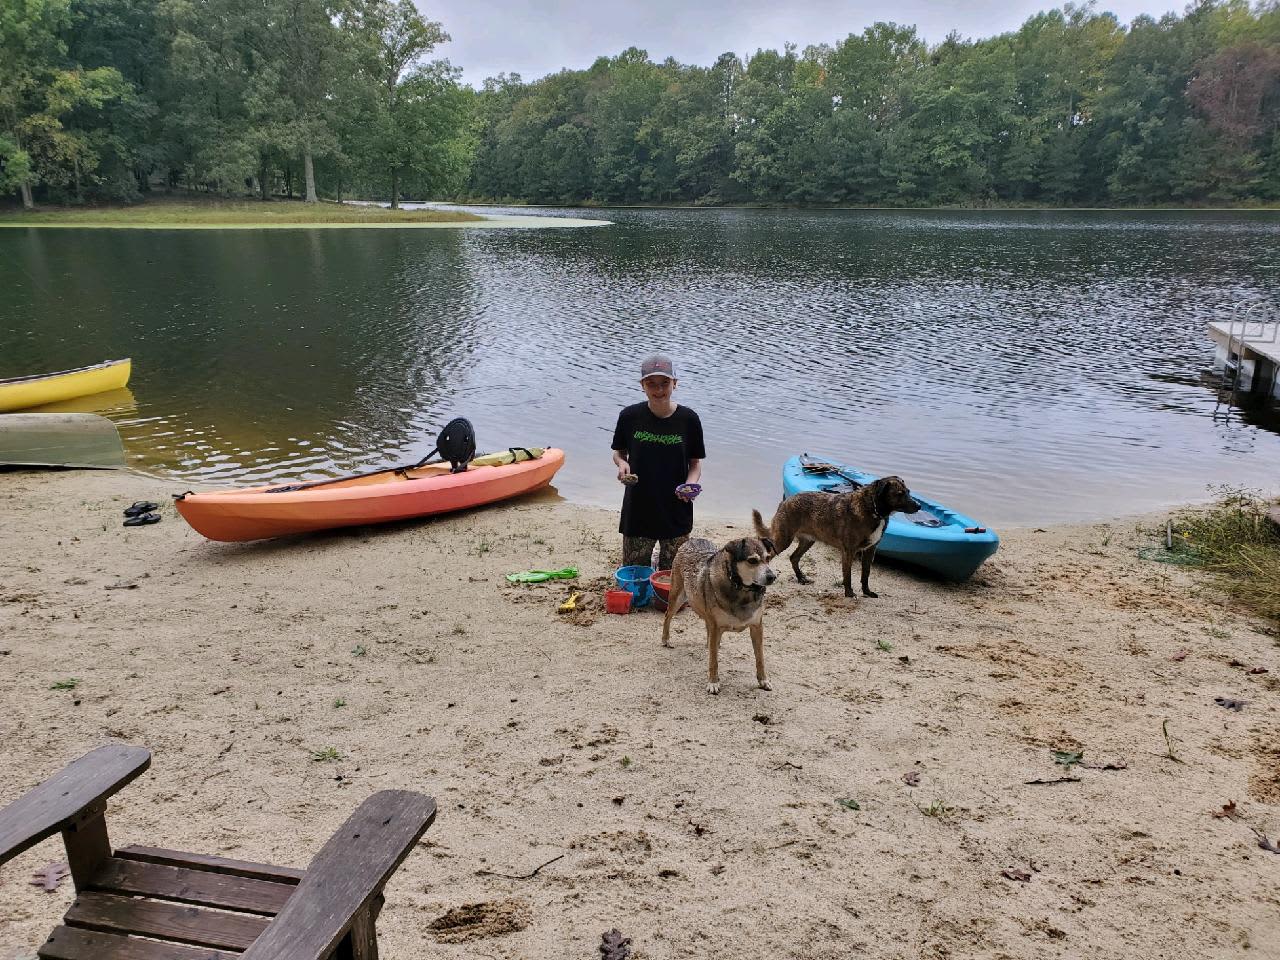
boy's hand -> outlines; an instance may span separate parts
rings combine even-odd
[[[685,483],[675,487],[675,494],[678,499],[687,502],[692,502],[700,493],[702,488],[700,484],[694,483]]]
[[[618,471],[617,477],[620,483],[628,486],[633,485],[638,482],[639,478],[638,476],[630,472],[628,467],[620,467]]]

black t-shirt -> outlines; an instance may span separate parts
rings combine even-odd
[[[625,452],[632,471],[640,480],[625,490],[619,530],[623,535],[665,540],[690,534],[693,523],[693,504],[678,499],[674,489],[687,481],[690,461],[705,458],[702,427],[696,412],[681,405],[666,419],[655,416],[646,402],[625,407],[619,415],[611,449]]]

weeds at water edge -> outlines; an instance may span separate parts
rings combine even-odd
[[[1214,574],[1221,589],[1244,608],[1268,620],[1275,629],[1280,630],[1280,530],[1267,514],[1278,506],[1255,491],[1219,486],[1216,501],[1207,508],[1188,511],[1176,517],[1173,523],[1172,548],[1163,551],[1183,565],[1198,567]]]

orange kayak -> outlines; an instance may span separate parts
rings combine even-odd
[[[511,452],[475,458],[464,473],[450,473],[447,463],[410,469],[394,469],[330,481],[268,486],[207,493],[188,492],[176,498],[175,508],[194,529],[209,539],[221,541],[246,541],[347,526],[373,524],[458,511],[514,497],[546,486],[565,461],[563,450],[531,448],[535,458],[528,459],[529,451],[518,448]]]

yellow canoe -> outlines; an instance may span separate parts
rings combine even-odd
[[[24,409],[121,388],[127,384],[131,371],[131,360],[127,358],[61,372],[6,379],[0,379],[0,412]]]

